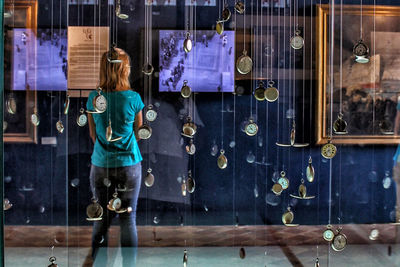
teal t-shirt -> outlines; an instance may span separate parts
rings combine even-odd
[[[96,140],[91,158],[92,164],[99,167],[112,168],[128,166],[134,165],[143,160],[137,143],[134,131],[134,122],[136,114],[143,109],[144,105],[139,94],[131,90],[124,91],[102,92],[107,100],[107,109],[104,113],[98,114],[92,114],[96,129]],[[106,129],[109,123],[110,118],[113,133],[112,138],[123,137],[120,140],[113,142],[106,141]],[[89,95],[87,105],[87,110],[94,110],[93,103],[93,98],[97,95],[97,91],[93,90]]]

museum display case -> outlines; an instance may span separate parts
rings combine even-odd
[[[400,134],[400,79],[397,41],[400,37],[400,4],[389,0],[316,0],[13,0],[1,2],[3,30],[0,54],[3,139],[1,156],[3,168],[1,179],[4,215],[1,221],[1,266],[185,266],[397,266],[399,261],[400,189]]]

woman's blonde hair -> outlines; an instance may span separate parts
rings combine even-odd
[[[105,52],[101,58],[100,69],[100,82],[99,86],[105,91],[112,91],[116,90],[116,88],[125,90],[130,88],[129,76],[130,74],[130,58],[128,54],[123,50],[119,48],[114,48],[118,55],[117,59],[123,61],[120,63],[113,63],[109,62],[108,58],[109,52]]]

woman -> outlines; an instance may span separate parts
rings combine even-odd
[[[117,193],[122,202],[121,210],[125,209],[130,212],[119,213],[120,231],[120,239],[122,250],[123,266],[135,266],[137,241],[136,221],[136,209],[138,196],[140,188],[142,171],[141,165],[142,157],[137,143],[138,139],[136,132],[142,124],[142,110],[144,105],[139,94],[131,90],[129,81],[130,69],[130,59],[128,54],[121,49],[115,48],[120,63],[110,63],[107,57],[108,53],[103,54],[100,67],[100,87],[107,102],[106,112],[89,114],[89,121],[90,137],[94,143],[94,147],[91,159],[90,183],[93,194],[98,200],[99,204],[103,207],[104,213],[102,220],[94,222],[92,238],[92,255],[94,262],[94,266],[107,266],[107,233],[112,220],[118,213],[107,209],[108,202],[113,198],[113,194]],[[93,100],[98,95],[98,91],[92,91],[88,97],[87,106],[88,111],[94,111]],[[112,131],[112,138],[118,140],[109,142],[106,137],[106,129],[109,125],[111,121]]]

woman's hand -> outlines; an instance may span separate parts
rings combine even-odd
[[[87,116],[88,114],[89,131],[90,137],[92,140],[94,144],[96,141],[96,128],[95,123],[93,119],[92,114],[88,113]]]
[[[136,139],[136,141],[139,141],[140,139],[137,133],[139,128],[143,125],[143,120],[142,111],[141,111],[137,113],[135,117],[134,127],[134,131]]]

